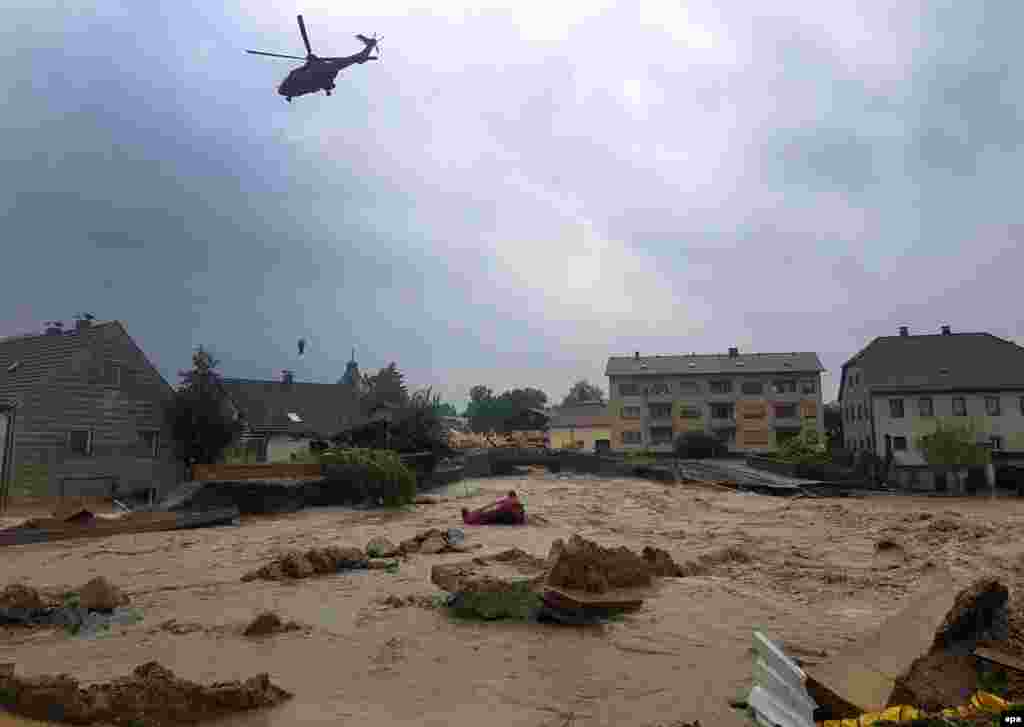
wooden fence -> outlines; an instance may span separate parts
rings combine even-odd
[[[322,465],[318,464],[298,463],[269,463],[265,464],[238,464],[192,465],[192,475],[194,480],[211,480],[226,481],[260,479],[302,479],[320,477],[322,473]]]

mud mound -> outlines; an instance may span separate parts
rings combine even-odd
[[[368,543],[365,549],[368,556],[372,558],[388,558],[393,557],[399,554],[399,548],[391,541],[387,538],[382,536],[374,536]]]
[[[676,563],[668,552],[661,549],[650,547],[645,547],[642,552],[642,557],[653,575],[661,577],[682,577],[686,575],[683,567]]]
[[[11,609],[16,609],[35,610],[44,608],[44,603],[39,591],[29,586],[22,584],[10,584],[4,588],[0,595],[0,608]]]
[[[574,534],[567,543],[559,539],[553,544],[548,559],[551,570],[546,581],[553,586],[592,593],[605,593],[610,589],[648,587],[653,583],[651,570],[645,560],[625,547],[613,549],[605,548]]]
[[[901,543],[894,539],[889,537],[884,537],[875,542],[875,551],[881,553],[896,553],[902,551],[903,547]]]
[[[285,622],[275,613],[271,611],[266,611],[259,614],[243,631],[243,635],[253,637],[265,636],[294,631],[302,630],[302,626],[294,621]]]
[[[474,562],[481,564],[493,562],[511,565],[525,572],[533,573],[546,570],[548,566],[548,561],[534,556],[518,548],[512,548],[490,556],[475,558]]]
[[[431,528],[418,534],[412,538],[402,541],[399,546],[400,553],[404,555],[409,553],[436,554],[454,552],[465,552],[474,548],[463,545],[464,535],[461,530],[451,529],[444,531],[435,528]]]
[[[141,724],[156,727],[195,723],[239,712],[276,705],[292,697],[290,693],[272,684],[265,673],[241,682],[236,681],[219,683],[206,686],[178,678],[170,671],[155,661],[136,667],[131,676],[82,689],[77,680],[66,674],[33,678],[19,678],[15,676],[0,676],[0,681],[5,707],[12,712],[36,719],[84,724],[105,723],[128,727]]]
[[[129,605],[130,600],[118,587],[100,575],[86,583],[78,592],[81,607],[90,610],[110,613],[119,606]]]
[[[914,662],[908,675],[900,680],[890,700],[894,704],[912,704],[927,712],[938,712],[948,707],[961,705],[966,703],[979,686],[976,658],[970,654],[955,655],[943,652],[937,652],[923,657]]]
[[[275,559],[258,569],[242,576],[242,581],[263,580],[271,580],[278,581],[300,579],[318,575],[333,573],[343,570],[368,568],[368,561],[363,551],[357,548],[343,548],[335,546],[330,546],[320,549],[312,549],[304,553],[297,551],[287,553]]]
[[[438,601],[434,597],[418,595],[409,595],[402,597],[394,594],[390,594],[378,600],[379,605],[393,608],[416,607],[427,609],[434,609],[438,607]]]

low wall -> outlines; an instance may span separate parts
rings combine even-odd
[[[784,462],[761,456],[748,456],[745,462],[750,466],[765,471],[780,475],[803,479],[817,480],[829,482],[851,482],[863,479],[852,469],[833,464],[797,464]]]
[[[203,481],[275,480],[282,479],[305,479],[322,476],[322,466],[318,464],[275,463],[258,464],[237,464],[193,465],[192,470],[193,479]]]

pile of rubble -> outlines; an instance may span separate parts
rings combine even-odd
[[[264,673],[242,682],[235,681],[203,685],[178,678],[168,669],[156,662],[149,662],[136,668],[131,675],[108,683],[81,688],[77,680],[66,674],[22,679],[12,674],[0,674],[0,699],[3,707],[12,712],[35,719],[86,725],[101,723],[129,727],[142,724],[152,727],[159,727],[204,721],[234,713],[277,705],[292,697],[290,693],[271,683],[268,675]]]
[[[243,635],[251,637],[260,637],[295,631],[299,631],[303,630],[303,626],[295,621],[285,621],[281,619],[279,615],[271,611],[264,611],[257,615],[255,619],[244,629]]]
[[[242,576],[242,581],[263,580],[281,581],[307,578],[316,575],[335,573],[343,570],[364,569],[369,567],[369,561],[364,552],[357,548],[349,548],[334,546],[328,546],[324,548],[314,548],[305,552],[293,551],[283,554],[261,567]]]
[[[481,547],[479,546],[464,546],[465,535],[462,530],[454,528],[443,531],[435,528],[431,528],[418,534],[412,538],[402,541],[396,550],[396,554],[407,555],[413,553],[425,554],[462,553]]]
[[[81,635],[87,635],[114,624],[134,623],[142,618],[135,611],[126,608],[131,600],[115,585],[102,576],[94,578],[77,590],[50,589],[42,590],[19,583],[10,584],[0,592],[0,625],[36,627],[44,626],[65,628]]]

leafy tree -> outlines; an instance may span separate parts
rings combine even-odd
[[[470,399],[473,403],[489,400],[493,398],[493,391],[488,387],[481,385],[475,385],[470,390]]]
[[[976,443],[976,434],[971,426],[944,425],[940,420],[934,433],[918,437],[915,443],[927,463],[941,476],[951,471],[959,478],[960,473],[970,467],[988,465],[991,461],[990,452],[986,446]]]
[[[404,376],[397,368],[396,364],[392,362],[386,367],[379,370],[377,374],[371,376],[367,375],[363,376],[366,394],[365,401],[369,406],[385,403],[403,407],[409,400],[408,388],[404,382]]]
[[[843,425],[841,405],[837,402],[832,402],[824,406],[824,424],[827,446],[830,450],[842,448],[844,439],[843,434]]]
[[[511,389],[504,392],[498,398],[511,402],[516,413],[528,409],[541,409],[547,404],[548,396],[542,391],[531,387]]]
[[[451,454],[446,434],[437,411],[440,404],[440,397],[434,394],[429,387],[413,393],[406,404],[395,412],[388,430],[390,437],[390,447],[399,452],[420,452],[431,451],[440,456]]]
[[[484,433],[492,431],[504,432],[506,428],[505,422],[516,414],[515,405],[509,399],[495,398],[475,402],[471,401],[467,409],[467,416],[469,420],[471,431],[478,433]]]
[[[169,424],[178,455],[187,463],[212,464],[217,462],[224,451],[240,433],[242,426],[240,422],[235,421],[229,412],[224,393],[220,384],[221,378],[216,369],[218,362],[200,346],[193,356],[193,368],[179,373],[181,383],[168,410]]]
[[[581,379],[573,384],[569,392],[564,398],[561,405],[568,406],[591,402],[605,402],[605,395],[603,389],[597,385],[591,384],[587,379]]]

